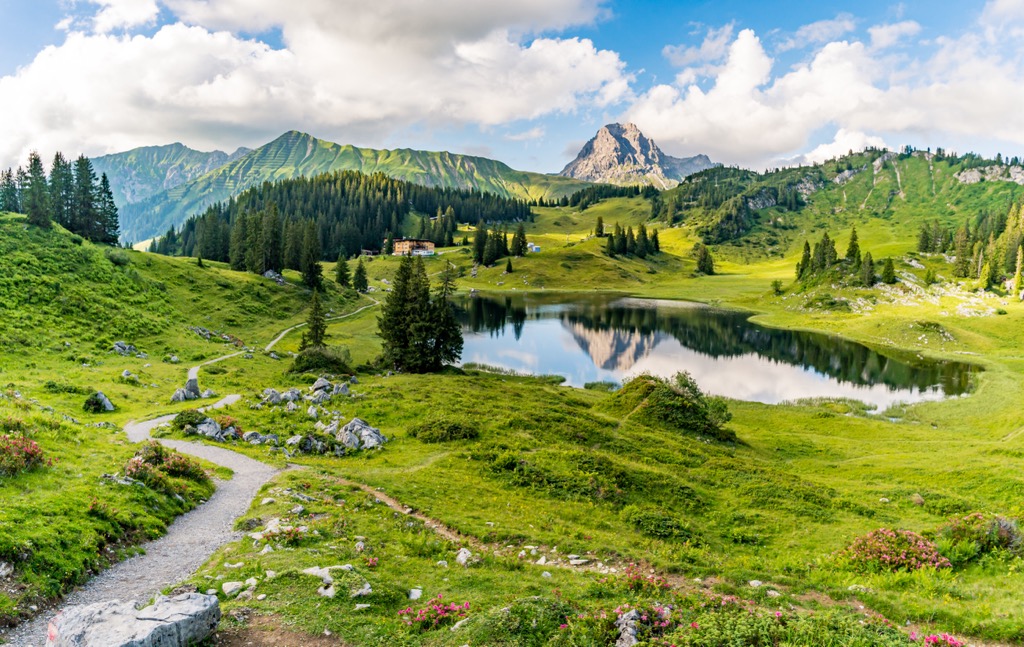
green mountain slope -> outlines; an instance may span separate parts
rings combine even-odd
[[[126,240],[139,240],[163,233],[172,225],[179,225],[189,216],[200,212],[211,203],[225,200],[260,182],[307,176],[338,170],[356,170],[368,173],[381,172],[395,178],[427,186],[473,189],[521,199],[555,198],[570,194],[588,184],[574,179],[513,170],[500,161],[443,152],[429,152],[407,149],[385,150],[365,149],[323,141],[303,133],[292,131],[194,180],[160,192],[141,202],[124,206],[121,210],[121,229]]]
[[[97,174],[106,173],[110,181],[116,204],[123,210],[126,205],[144,200],[155,194],[191,181],[248,153],[250,149],[240,148],[230,155],[222,151],[203,152],[192,149],[180,143],[167,145],[142,147],[123,152],[91,159]]]

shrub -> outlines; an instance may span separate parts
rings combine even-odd
[[[197,461],[179,453],[175,452],[168,455],[162,466],[163,471],[172,476],[202,483],[209,481],[209,477],[205,471]]]
[[[53,464],[51,460],[46,459],[43,451],[36,442],[22,436],[18,436],[3,434],[0,438],[0,476],[12,476],[42,466],[49,466]]]
[[[307,348],[299,353],[294,360],[290,372],[294,373],[317,372],[325,372],[337,374],[344,374],[352,372],[350,368],[351,358],[348,349],[320,346]]]
[[[595,382],[588,382],[584,384],[584,389],[589,390],[605,392],[613,392],[618,388],[618,384],[610,381],[599,381]]]
[[[871,573],[905,571],[913,571],[931,567],[939,569],[951,567],[949,560],[940,554],[936,545],[913,531],[881,528],[856,539],[849,547],[839,552],[838,557],[855,571]]]
[[[149,441],[143,445],[127,463],[124,469],[126,476],[142,482],[152,489],[169,494],[176,494],[180,488],[176,488],[170,477],[182,478],[202,484],[209,484],[209,477],[197,461],[167,448],[154,441]]]
[[[426,631],[432,629],[451,625],[466,617],[470,608],[469,602],[443,604],[441,594],[434,600],[425,607],[415,611],[410,607],[399,611],[399,615],[404,623],[415,631]]]
[[[43,388],[47,392],[56,394],[63,393],[85,395],[92,393],[93,389],[89,387],[80,387],[67,383],[50,380],[44,383]]]
[[[937,543],[941,553],[955,566],[961,566],[983,555],[1002,550],[1017,553],[1024,549],[1024,538],[1016,520],[996,515],[977,512],[961,517],[955,517],[937,531]]]
[[[109,261],[116,266],[122,267],[130,264],[130,259],[128,255],[125,251],[118,249],[107,249],[105,253],[106,256]]]
[[[661,425],[705,435],[724,441],[736,441],[735,433],[723,427],[732,418],[724,399],[707,395],[700,390],[696,383],[687,372],[676,374],[674,382],[644,373],[628,381],[610,399],[607,406],[621,414],[633,415],[639,420],[648,424]]]
[[[87,412],[92,413],[101,413],[105,412],[104,404],[99,392],[97,392],[90,395],[85,401],[82,408]]]
[[[474,424],[463,421],[458,421],[442,417],[438,417],[418,424],[410,429],[410,434],[425,443],[440,443],[458,440],[471,440],[479,437],[479,431]]]
[[[195,409],[189,409],[183,411],[176,415],[171,424],[173,428],[179,431],[183,430],[188,426],[196,427],[209,416]]]
[[[631,525],[644,535],[663,539],[676,538],[688,539],[693,538],[694,534],[690,528],[676,517],[661,510],[653,507],[629,505],[622,509],[620,513],[620,518]]]

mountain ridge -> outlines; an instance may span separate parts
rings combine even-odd
[[[160,191],[138,202],[121,205],[121,227],[125,240],[141,240],[160,234],[216,202],[223,201],[258,183],[345,170],[357,170],[368,174],[382,172],[394,178],[426,186],[469,189],[490,192],[501,196],[527,200],[560,198],[587,186],[586,182],[564,177],[516,170],[497,160],[448,152],[421,151],[407,148],[389,150],[364,148],[326,141],[295,130],[290,130],[272,141],[248,152],[194,179]]]
[[[666,154],[633,123],[612,123],[604,126],[582,147],[576,158],[564,167],[559,175],[592,182],[622,185],[649,184],[661,189],[671,189],[689,175],[720,165],[711,161],[706,155],[700,154],[686,158],[677,158]]]

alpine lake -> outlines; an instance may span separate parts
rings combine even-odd
[[[883,411],[896,403],[913,403],[965,395],[970,389],[971,375],[981,369],[966,363],[936,360],[914,353],[874,349],[855,342],[824,334],[765,327],[750,321],[750,314],[688,302],[642,299],[610,295],[548,294],[494,295],[477,292],[456,302],[464,334],[463,364],[483,365],[521,374],[562,376],[574,388],[600,382],[619,384],[642,372],[669,378],[682,371],[689,372],[704,391],[736,399],[773,404],[812,398],[854,399]]]

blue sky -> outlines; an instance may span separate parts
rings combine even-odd
[[[379,0],[373,4],[355,0],[1,0],[0,11],[0,167],[22,162],[29,150],[95,155],[139,146],[179,141],[204,150],[259,145],[292,128],[334,141],[374,147],[407,147],[484,154],[526,170],[558,171],[603,123],[632,119],[672,155],[706,153],[724,163],[756,167],[822,159],[865,145],[936,147],[1015,155],[1024,149],[1024,50],[1024,0],[977,2],[829,2],[524,0],[498,5],[471,0]]]

